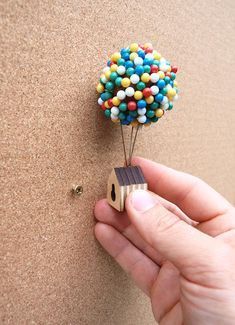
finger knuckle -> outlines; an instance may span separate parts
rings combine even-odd
[[[172,214],[168,211],[164,209],[160,208],[160,209],[157,220],[156,227],[157,233],[160,235],[162,233],[165,235],[173,230],[176,226],[181,220],[179,218]]]

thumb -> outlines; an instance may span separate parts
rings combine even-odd
[[[191,226],[161,205],[158,200],[157,195],[148,191],[140,190],[136,190],[129,195],[126,201],[126,210],[131,221],[141,236],[165,258],[174,264],[185,276],[189,273],[198,272],[199,268],[203,270],[208,266],[210,270],[218,261],[217,257],[223,248],[224,244]]]

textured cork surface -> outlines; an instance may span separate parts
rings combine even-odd
[[[203,178],[234,203],[235,163],[235,106],[234,29],[235,1],[131,1],[76,0],[62,1],[7,1],[1,0],[1,43],[0,96],[1,118],[1,249],[0,306],[1,324],[17,324],[148,325],[154,324],[148,299],[136,288],[132,282],[100,247],[93,237],[93,209],[95,201],[105,195],[106,181],[112,168],[121,166],[123,161],[120,130],[104,118],[97,104],[97,97],[94,89],[101,69],[105,63],[109,54],[134,41],[140,42],[151,41],[156,49],[180,68],[178,79],[181,90],[181,98],[174,109],[156,125],[141,132],[136,148],[138,154]],[[74,197],[71,193],[72,184],[81,184],[85,192],[79,197]]]

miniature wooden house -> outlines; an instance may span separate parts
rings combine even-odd
[[[111,173],[108,180],[107,193],[107,197],[108,203],[118,211],[123,211],[125,206],[125,200],[129,193],[134,190],[139,189],[147,190],[147,183],[142,172],[141,168],[138,166],[131,166],[125,167],[114,168]]]

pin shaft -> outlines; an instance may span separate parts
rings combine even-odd
[[[131,152],[129,158],[130,164],[131,166],[131,160],[133,155],[136,142],[138,133],[140,128],[140,126],[138,125],[135,133],[134,140],[132,146]]]
[[[122,123],[121,125],[120,123],[121,127],[121,131],[122,141],[124,154],[125,162],[125,166],[128,166],[127,156],[126,152],[126,148],[124,139],[124,135]]]

